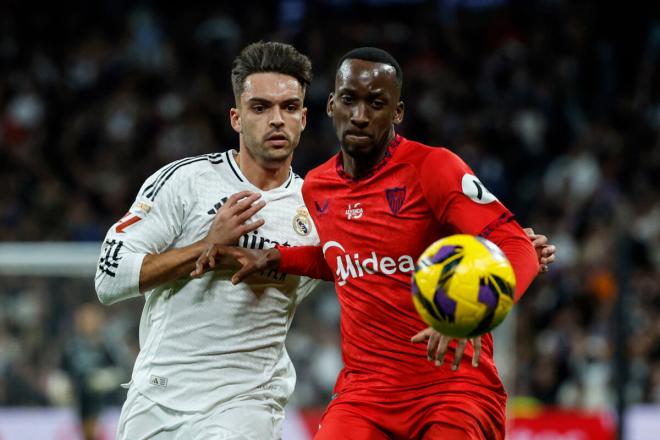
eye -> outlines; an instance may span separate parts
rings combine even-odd
[[[256,104],[252,106],[252,110],[256,113],[261,113],[265,111],[266,110],[266,106],[262,104]]]
[[[381,109],[385,106],[385,102],[379,100],[375,100],[373,101],[372,102],[372,107],[374,107],[376,109]]]
[[[288,104],[286,108],[287,111],[292,112],[296,112],[298,109],[299,108],[298,105],[294,104]]]
[[[349,105],[353,103],[353,99],[351,96],[347,95],[342,95],[340,98],[341,102],[346,105]]]

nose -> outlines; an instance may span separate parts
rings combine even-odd
[[[282,110],[277,106],[273,106],[273,110],[272,115],[270,122],[270,125],[275,128],[280,128],[284,126],[284,120],[282,116]]]
[[[369,119],[368,114],[368,110],[367,106],[363,103],[358,103],[352,108],[351,119],[351,123],[355,125],[360,127],[364,127],[368,125]]]

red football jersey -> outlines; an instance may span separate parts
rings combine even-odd
[[[356,399],[377,401],[402,400],[416,396],[450,391],[489,394],[501,402],[505,393],[492,359],[493,346],[490,334],[484,335],[479,367],[471,367],[472,348],[469,343],[458,372],[450,371],[451,360],[439,368],[426,359],[426,344],[412,344],[410,338],[426,327],[415,309],[411,298],[410,283],[416,260],[428,245],[442,237],[456,233],[483,235],[512,219],[510,212],[484,187],[471,170],[458,156],[444,148],[429,147],[397,136],[388,148],[385,158],[365,178],[353,179],[344,172],[341,153],[307,174],[303,188],[303,196],[317,228],[326,262],[333,273],[341,310],[342,349],[344,366],[334,391],[341,394],[351,393]]]

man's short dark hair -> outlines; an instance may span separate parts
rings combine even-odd
[[[261,41],[247,45],[234,60],[231,73],[232,88],[237,105],[240,101],[240,96],[244,90],[245,79],[251,74],[271,72],[289,75],[297,79],[304,91],[310,83],[312,78],[312,64],[308,57],[298,51],[291,45],[278,42],[265,42]]]
[[[403,82],[403,77],[402,70],[397,60],[387,51],[373,47],[360,47],[347,52],[339,61],[337,65],[337,71],[338,71],[343,62],[348,59],[355,59],[386,64],[392,66],[396,72],[396,79],[399,89],[401,89]]]

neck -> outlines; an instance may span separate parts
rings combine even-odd
[[[357,179],[362,177],[369,173],[374,167],[383,160],[389,145],[395,137],[395,131],[391,130],[383,142],[370,154],[362,156],[351,156],[342,148],[342,155],[344,171],[353,178]]]
[[[271,164],[262,164],[254,158],[248,153],[246,148],[242,148],[236,155],[235,158],[236,163],[243,174],[252,184],[263,191],[267,191],[281,186],[289,176],[289,173],[292,157],[290,156],[284,161]]]

